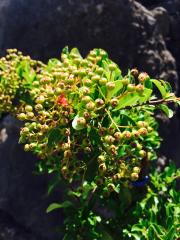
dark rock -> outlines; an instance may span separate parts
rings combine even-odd
[[[3,240],[45,240],[40,237],[33,234],[28,230],[24,228],[24,226],[17,224],[17,222],[11,217],[13,216],[8,215],[6,212],[0,211],[0,239]]]
[[[46,214],[46,210],[49,204],[62,199],[60,190],[56,191],[52,195],[48,196],[47,191],[50,180],[52,180],[48,175],[39,175],[35,174],[35,165],[38,160],[33,155],[25,153],[22,146],[18,144],[20,122],[9,116],[6,116],[1,124],[1,128],[6,128],[8,137],[6,141],[0,144],[0,209],[2,209],[11,215],[15,220],[15,221],[39,236],[43,239],[53,239],[59,235],[56,231],[57,227],[62,224],[62,212]]]
[[[107,0],[86,0],[82,1],[76,0],[61,1],[57,0],[1,0],[0,5],[0,45],[1,53],[4,54],[7,48],[17,48],[33,58],[45,61],[52,57],[58,57],[62,48],[67,45],[71,47],[77,46],[84,55],[91,49],[95,47],[103,48],[109,52],[111,58],[119,64],[125,74],[130,67],[137,67],[141,70],[146,71],[152,76],[156,78],[162,78],[171,82],[176,89],[177,87],[177,80],[176,63],[170,52],[167,49],[164,37],[168,35],[168,31],[172,32],[175,39],[179,40],[179,34],[177,33],[178,25],[173,19],[169,20],[175,24],[169,26],[167,12],[161,8],[151,11],[148,10],[140,4],[131,0],[119,0],[115,1]],[[13,118],[5,117],[3,124],[7,129],[8,135],[8,139],[0,145],[0,208],[12,215],[16,221],[34,232],[45,239],[54,239],[58,235],[53,232],[61,221],[61,215],[55,213],[48,215],[44,212],[49,203],[60,198],[60,193],[56,192],[50,198],[46,198],[46,191],[49,180],[49,176],[37,176],[32,174],[36,160],[34,156],[23,152],[22,146],[18,145],[19,122],[14,122]],[[169,155],[172,156],[172,151],[178,153],[178,136],[179,122],[175,122],[173,134],[167,142],[164,149],[169,151]],[[180,51],[178,40],[173,51]],[[167,147],[170,141],[172,149]],[[173,146],[173,138],[177,139]],[[170,135],[165,135],[167,140]],[[157,1],[146,1],[154,3]],[[161,132],[165,132],[164,128]]]
[[[155,0],[153,1],[139,0],[137,1],[143,4],[150,9],[153,15],[157,21],[157,26],[159,26],[159,30],[164,37],[168,51],[163,52],[165,53],[164,58],[168,59],[172,56],[176,61],[177,71],[169,73],[169,78],[174,78],[174,74],[180,76],[180,33],[179,29],[180,23],[180,0]],[[172,159],[176,162],[178,166],[180,166],[179,162],[180,154],[179,144],[180,134],[180,110],[178,110],[175,117],[169,123],[169,127],[161,126],[162,130],[161,131],[164,141],[161,150],[167,157]],[[176,90],[178,96],[180,96],[180,88]],[[161,78],[164,78],[164,74],[162,72]],[[180,86],[180,78],[178,78],[179,84]],[[170,51],[172,55],[168,56]]]
[[[161,33],[165,38],[168,35],[170,26],[170,18],[168,13],[167,10],[162,7],[157,7],[152,10],[152,12],[154,17],[157,21],[157,25],[159,26],[159,32],[161,32]]]

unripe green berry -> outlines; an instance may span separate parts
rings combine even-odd
[[[122,137],[122,133],[120,132],[116,132],[114,135],[115,138],[118,142]]]
[[[83,96],[81,101],[85,103],[87,103],[91,101],[93,99],[89,96]]]
[[[77,120],[77,124],[83,126],[87,125],[86,124],[86,119],[83,117],[79,117]]]
[[[111,183],[110,182],[107,186],[109,192],[113,192],[115,189],[115,185]]]
[[[101,56],[97,56],[96,59],[97,64],[99,61],[101,61],[102,57],[101,59]]]
[[[146,136],[148,133],[147,129],[145,128],[140,128],[138,131],[141,136]]]
[[[113,71],[117,68],[115,63],[112,63],[108,65],[110,71]]]
[[[99,170],[101,173],[105,173],[107,169],[105,163],[101,163],[99,166]]]
[[[134,77],[138,77],[139,73],[139,71],[135,68],[133,69],[131,69],[130,73],[131,71],[131,73]]]
[[[142,148],[142,145],[138,143],[137,144],[136,148],[139,150],[143,149]]]
[[[115,138],[110,135],[106,135],[108,136],[105,136],[104,141],[109,144],[113,143],[115,140]]]
[[[61,172],[64,176],[68,171],[67,167],[65,165],[63,168],[62,166]]]
[[[70,84],[70,85],[74,83],[74,75],[72,73],[67,79],[66,77],[65,83]]]
[[[90,111],[94,109],[95,107],[95,103],[91,101],[86,104],[86,109]]]
[[[25,111],[28,112],[32,112],[33,109],[32,106],[28,105],[25,106]]]
[[[116,150],[117,152],[117,147],[114,145],[110,145],[108,149],[110,152],[111,153],[116,155],[117,154]]]
[[[83,115],[85,119],[89,119],[91,117],[90,113],[86,112],[84,112]]]
[[[46,93],[48,96],[48,97],[52,97],[54,95],[54,91],[52,89],[48,89],[47,88]]]
[[[105,52],[103,49],[100,49],[100,56],[103,57],[107,56],[106,50]]]
[[[132,134],[135,138],[139,138],[140,135],[138,131],[137,130],[133,130],[132,133]]]
[[[123,134],[124,139],[128,140],[128,138],[129,140],[132,136],[131,132],[127,131],[125,131],[121,134]]]
[[[94,82],[98,83],[100,79],[100,76],[99,75],[96,75],[92,76],[91,80]]]
[[[96,73],[101,75],[104,71],[105,70],[101,67],[100,67],[98,68],[97,68],[95,72],[96,72]]]
[[[107,81],[106,86],[108,90],[113,90],[115,87],[115,83],[113,82],[108,82]]]
[[[81,66],[86,67],[88,64],[88,60],[87,59],[83,59],[81,62]]]
[[[127,86],[127,90],[130,92],[132,92],[136,90],[136,86],[133,84],[128,84]]]
[[[98,98],[98,99],[95,100],[96,105],[99,107],[103,106],[104,105],[104,101],[103,100]]]
[[[81,93],[85,95],[85,94],[89,94],[90,93],[90,89],[89,88],[84,86],[84,88],[83,86],[80,90]]]
[[[114,98],[110,100],[110,104],[112,107],[116,107],[118,105],[119,101],[117,98]]]
[[[95,57],[97,56],[97,54],[96,50],[91,50],[89,54],[90,56]]]
[[[45,131],[49,130],[49,126],[45,124],[41,126],[41,130]]]
[[[25,113],[21,113],[17,116],[18,118],[18,119],[22,121],[26,120],[27,117]]]
[[[150,79],[149,75],[145,72],[143,72],[139,74],[138,79],[140,83],[144,83],[146,80]]]
[[[61,118],[59,122],[61,124],[59,125],[64,125],[68,124],[68,119],[66,118]]]
[[[35,81],[31,84],[35,87],[39,86],[39,82],[37,81]]]
[[[35,143],[31,143],[29,146],[30,150],[34,150],[36,148],[37,144]]]
[[[137,124],[137,126],[141,128],[142,127],[148,127],[148,123],[144,121],[138,121]]]
[[[78,75],[82,76],[81,77],[86,75],[86,70],[82,68],[83,69],[79,69],[78,74]]]
[[[25,144],[24,149],[25,152],[30,151],[30,145],[29,144]]]
[[[36,99],[36,103],[41,104],[45,101],[45,99],[43,95],[41,95]]]
[[[152,132],[153,130],[153,128],[148,126],[147,129],[148,132]]]
[[[58,87],[55,89],[55,91],[56,95],[60,95],[62,93],[62,89]]]
[[[75,57],[77,58],[74,58],[73,62],[77,65],[79,65],[81,62],[82,61],[81,58]]]
[[[37,112],[43,110],[43,105],[41,104],[36,104],[35,107],[35,109]]]
[[[133,172],[132,174],[131,172],[131,180],[133,181],[137,181],[139,177],[138,173]]]
[[[140,171],[140,168],[138,167],[134,167],[133,170],[134,173],[138,173],[139,175]]]
[[[98,158],[98,162],[100,163],[104,163],[106,159],[104,155],[99,155]]]
[[[92,80],[88,79],[84,79],[83,81],[84,85],[90,87],[88,86],[92,86],[93,82],[92,84]]]
[[[107,84],[107,79],[103,77],[104,78],[100,78],[99,83],[102,87],[103,86]]]
[[[119,173],[118,173],[113,176],[113,180],[116,181],[120,179],[121,178],[121,174]]]
[[[30,119],[34,118],[34,113],[32,112],[27,112],[27,114],[26,115],[28,120],[32,120]]]
[[[22,134],[26,134],[29,133],[29,128],[27,127],[23,127],[25,128],[22,128],[21,132]]]
[[[89,153],[91,152],[91,148],[89,147],[85,147],[84,150],[84,152]]]
[[[139,154],[143,159],[146,155],[146,151],[142,150],[141,151],[140,149]]]
[[[124,86],[127,86],[129,83],[130,82],[128,78],[123,78],[121,81]]]
[[[152,152],[148,152],[147,155],[148,160],[152,160],[153,154]]]

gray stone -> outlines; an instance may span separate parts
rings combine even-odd
[[[58,191],[55,191],[52,195],[48,196],[47,192],[49,183],[52,180],[50,176],[44,175],[39,175],[35,174],[35,165],[38,160],[35,156],[25,153],[22,146],[18,144],[19,132],[21,126],[20,122],[10,116],[6,116],[1,123],[0,128],[6,129],[8,136],[5,142],[0,144],[0,209],[2,209],[13,217],[15,221],[31,231],[40,238],[45,240],[48,239],[53,239],[59,235],[56,230],[57,227],[62,224],[62,213],[58,212],[50,214],[46,214],[46,210],[49,204],[58,200],[61,201],[62,198],[60,186]]]

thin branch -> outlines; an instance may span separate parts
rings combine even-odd
[[[174,103],[176,99],[177,100],[180,101],[180,98],[177,98],[173,99],[162,99],[150,101],[146,102],[142,104],[138,104],[131,106],[127,106],[123,108],[122,108],[119,110],[130,109],[136,107],[140,107],[146,105],[156,105],[164,103]]]
[[[106,108],[105,110],[109,117],[112,123],[114,124],[118,131],[120,131],[119,127],[118,126],[113,119],[110,113]]]

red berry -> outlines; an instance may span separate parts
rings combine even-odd
[[[58,96],[57,102],[59,105],[66,106],[68,105],[68,101],[66,97],[65,98],[64,94],[62,94]]]

